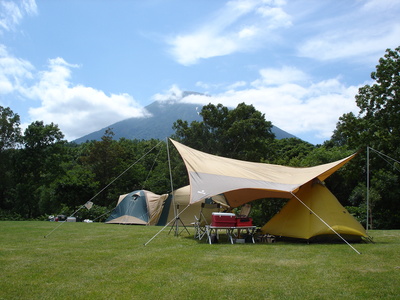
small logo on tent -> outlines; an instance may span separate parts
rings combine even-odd
[[[205,195],[205,191],[203,190],[199,191],[197,191],[197,193]]]

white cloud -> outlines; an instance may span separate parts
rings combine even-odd
[[[227,89],[230,90],[239,88],[243,87],[247,85],[247,82],[245,81],[240,81],[236,82],[228,86]]]
[[[11,93],[15,91],[21,90],[23,82],[28,79],[31,79],[32,77],[33,66],[27,61],[20,59],[16,58],[9,54],[5,46],[0,44],[0,94],[6,94]]]
[[[304,82],[308,80],[308,76],[302,71],[294,67],[285,66],[280,69],[267,68],[260,71],[261,78],[256,80],[252,83],[253,86],[274,85],[280,85],[288,83],[300,82]]]
[[[250,38],[256,35],[258,35],[257,34],[259,30],[256,26],[249,26],[251,27],[246,27],[240,30],[238,34],[238,37],[241,39]]]
[[[141,117],[146,116],[146,112],[129,94],[115,94],[107,95],[102,91],[80,85],[73,85],[70,81],[71,69],[78,66],[69,64],[61,58],[57,58],[49,61],[49,69],[40,73],[40,79],[36,84],[24,91],[24,95],[28,98],[33,99],[37,99],[41,102],[39,107],[29,109],[29,114],[32,120],[42,120],[46,123],[54,122],[58,125],[68,140],[72,140],[124,119],[132,117]]]
[[[213,16],[212,20],[206,22],[197,29],[192,32],[178,35],[168,41],[171,47],[170,51],[175,60],[179,63],[186,66],[195,64],[201,59],[205,59],[214,57],[228,55],[237,52],[243,52],[259,47],[268,41],[267,37],[273,29],[290,26],[291,25],[290,16],[284,12],[281,7],[275,7],[278,5],[284,5],[284,2],[278,1],[246,0],[228,1],[225,6]]]
[[[385,1],[379,0],[367,0],[369,1],[364,1],[362,8],[363,12],[364,11],[370,12],[374,14],[383,12],[394,11],[399,8],[400,8],[400,2],[397,0],[383,0]]]
[[[158,101],[176,101],[181,99],[183,94],[183,91],[179,89],[180,88],[176,85],[173,85],[171,88],[164,93],[158,93],[153,96],[153,100]]]
[[[358,111],[354,97],[358,91],[359,86],[347,86],[335,78],[312,83],[308,75],[292,67],[285,67],[281,69],[267,69],[259,71],[261,78],[255,80],[252,88],[237,90],[232,89],[217,95],[207,96],[195,95],[182,98],[184,102],[204,105],[210,103],[216,104],[220,103],[228,107],[235,107],[242,102],[253,105],[258,110],[264,113],[267,119],[280,128],[299,137],[313,135],[313,141],[321,142],[330,138],[335,128],[340,116],[351,111],[357,115]],[[268,78],[271,74],[275,76],[271,83]],[[308,78],[307,82],[301,79]]]
[[[387,48],[394,48],[398,46],[400,33],[400,21],[399,17],[400,1],[387,0],[383,1],[370,0],[353,3],[352,8],[340,14],[324,14],[323,19],[314,21],[313,25],[317,29],[318,33],[307,37],[298,47],[298,56],[307,57],[323,61],[341,59],[350,59],[365,62],[376,62],[381,55],[383,50]]]
[[[399,25],[392,26],[389,28],[370,28],[355,30],[355,29],[344,32],[334,32],[328,33],[323,36],[318,36],[309,40],[299,48],[299,55],[301,56],[313,58],[319,60],[325,60],[342,59],[355,58],[362,61],[377,61],[377,58],[381,56],[383,48],[394,48],[398,46],[400,33],[400,22]]]
[[[206,32],[200,32],[194,34],[183,36],[177,36],[172,43],[174,47],[173,54],[178,62],[183,65],[191,65],[197,63],[199,59],[205,59],[213,57],[226,55],[238,50],[239,45],[234,42],[231,38],[224,36],[219,36]]]
[[[264,7],[260,7],[257,11],[259,13],[264,17],[269,18],[269,22],[268,26],[271,30],[272,29],[283,27],[288,27],[292,25],[291,17],[280,7],[274,7],[262,6]]]
[[[25,15],[37,15],[37,8],[35,0],[31,0],[11,1],[2,0],[0,3],[0,33],[3,31],[11,31],[15,29],[17,25],[19,25],[21,21]]]

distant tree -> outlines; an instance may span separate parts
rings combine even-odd
[[[264,162],[282,165],[293,166],[295,167],[301,165],[303,160],[316,146],[297,138],[286,138],[284,139],[275,139],[272,144],[272,154],[269,159],[269,160]]]
[[[217,155],[238,159],[258,162],[262,159],[267,157],[270,149],[269,144],[275,137],[271,130],[272,126],[271,122],[265,120],[265,115],[255,109],[254,106],[241,103],[236,108],[231,110],[221,104],[216,105],[210,104],[203,107],[200,114],[203,118],[202,122],[194,121],[189,125],[188,122],[180,120],[174,123],[175,137],[187,145],[203,151]]]
[[[14,113],[9,107],[3,108],[5,107],[0,106],[0,152],[2,152],[6,149],[14,147],[15,144],[20,141],[21,134],[20,127],[20,119],[19,115]]]
[[[346,145],[351,149],[358,150],[370,147],[384,154],[399,160],[400,154],[400,46],[393,50],[387,48],[385,56],[380,59],[375,71],[371,73],[371,77],[375,82],[371,85],[366,85],[360,88],[356,98],[356,103],[360,110],[358,115],[351,113],[344,114],[339,120],[329,145]],[[400,228],[400,213],[396,213],[400,204],[398,198],[400,191],[400,176],[399,172],[378,155],[373,155],[370,162],[372,175],[371,186],[374,195],[374,224],[379,228]],[[362,173],[354,173],[352,178],[359,178],[354,188],[359,191],[359,180],[365,181],[366,176],[365,171],[366,162],[364,151],[358,166],[362,166]],[[353,199],[360,199],[360,192],[353,192]],[[364,202],[358,204],[365,206],[365,194],[363,195]]]
[[[346,144],[350,147],[355,149],[364,148],[368,146],[381,150],[387,153],[392,153],[399,154],[400,150],[398,146],[400,143],[400,46],[393,50],[387,49],[384,57],[379,60],[379,65],[376,66],[376,71],[371,73],[371,77],[375,83],[371,85],[366,85],[360,88],[356,98],[357,106],[360,108],[358,117],[351,113],[345,114],[340,118],[331,140],[333,142],[339,144]]]
[[[64,139],[63,141],[64,136],[57,125],[52,123],[48,125],[44,125],[43,121],[35,121],[27,127],[24,133],[23,140],[24,147],[28,149],[40,150],[45,148],[48,146],[53,145],[59,143],[65,143]]]
[[[56,124],[45,125],[42,121],[37,121],[30,124],[25,131],[22,140],[23,148],[18,152],[15,162],[15,177],[16,185],[13,187],[15,200],[15,210],[29,218],[36,217],[41,214],[39,205],[43,189],[50,186],[54,180],[63,174],[62,163],[64,159],[64,147],[65,143],[64,136]]]
[[[13,162],[13,158],[15,154],[14,147],[19,142],[21,137],[20,127],[20,119],[19,115],[14,113],[10,108],[0,106],[0,179],[0,209],[9,209],[13,202],[11,198],[10,191],[15,184],[13,180],[13,170],[14,166]]]
[[[119,167],[121,160],[123,149],[118,145],[117,141],[113,140],[114,133],[110,127],[105,132],[100,141],[94,141],[90,143],[87,149],[87,154],[80,159],[84,166],[88,168],[95,175],[93,179],[99,183],[99,188],[102,189],[106,187],[119,173]],[[102,206],[108,206],[115,195],[111,195],[110,189],[107,190],[100,194],[97,199],[97,203]]]

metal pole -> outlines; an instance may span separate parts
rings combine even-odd
[[[174,207],[175,225],[174,223],[175,229],[175,234],[177,237],[179,230],[179,225],[177,221],[177,218],[179,214],[179,212],[175,202],[174,196],[173,182],[170,157],[169,146],[168,138],[166,138],[167,150],[168,161],[170,180],[171,190],[173,209]]]
[[[366,215],[366,231],[368,231],[369,227],[369,186],[370,182],[369,175],[370,171],[369,170],[369,148],[367,145],[367,183],[366,200],[366,204],[367,208]]]

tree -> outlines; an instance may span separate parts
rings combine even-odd
[[[273,150],[269,160],[264,162],[268,163],[272,163],[282,165],[292,166],[296,167],[300,166],[303,159],[307,155],[315,148],[315,146],[307,142],[301,140],[297,138],[286,138],[284,139],[275,139],[272,145]]]
[[[65,142],[63,139],[64,136],[56,124],[44,125],[43,121],[37,121],[30,124],[25,131],[22,140],[23,148],[18,152],[15,162],[15,178],[16,184],[14,188],[15,208],[18,212],[29,218],[36,217],[42,213],[39,206],[43,190],[51,185],[57,178],[63,174],[62,162],[64,161],[64,149]]]
[[[0,209],[8,209],[12,202],[9,192],[15,184],[13,181],[13,172],[12,174],[13,166],[13,157],[15,154],[14,148],[16,144],[20,141],[21,136],[20,127],[20,119],[19,115],[14,113],[9,107],[5,108],[0,105],[0,179]]]
[[[232,158],[258,162],[262,159],[268,157],[269,147],[269,143],[272,142],[275,136],[271,131],[272,126],[271,122],[265,120],[265,115],[255,109],[254,106],[241,103],[234,109],[230,110],[221,104],[215,105],[211,104],[204,106],[200,114],[204,120],[200,122],[194,121],[190,125],[185,121],[179,120],[174,123],[175,137],[187,145],[202,151],[214,154]]]
[[[20,129],[20,119],[19,115],[14,113],[9,107],[5,108],[0,105],[0,152],[2,152],[6,149],[14,147],[15,144],[20,141],[21,134]]]
[[[400,46],[393,50],[387,48],[385,56],[380,59],[375,71],[371,73],[371,77],[375,82],[371,85],[366,85],[360,88],[356,97],[356,103],[360,110],[357,116],[352,113],[345,114],[340,118],[330,142],[331,145],[348,145],[350,149],[358,150],[370,147],[388,156],[399,159],[400,155],[400,114]],[[374,219],[379,228],[400,228],[400,218],[396,212],[399,205],[398,196],[400,189],[399,181],[400,175],[396,168],[391,168],[386,161],[374,155],[370,160],[371,175],[375,177],[371,179],[371,188],[374,192]],[[366,175],[363,167],[364,174],[354,173],[354,177],[358,177],[355,189],[361,179],[365,181]],[[366,166],[366,161],[364,157],[360,162],[360,166]],[[378,181],[376,177],[386,178]]]
[[[105,132],[100,141],[95,141],[89,144],[88,153],[80,159],[83,165],[89,169],[95,175],[94,179],[99,183],[100,190],[104,188],[110,184],[112,180],[116,178],[123,170],[119,169],[122,163],[123,151],[118,142],[113,140],[114,133],[110,127]],[[117,196],[111,189],[107,189],[98,196],[97,203],[102,206],[108,206],[112,200],[114,200]]]
[[[24,145],[27,149],[33,149],[38,150],[46,148],[48,146],[63,142],[64,135],[63,134],[58,127],[58,125],[52,123],[48,125],[44,125],[43,121],[35,121],[28,126],[24,133],[23,141]]]
[[[337,144],[343,144],[347,143],[351,148],[365,148],[367,145],[377,149],[383,150],[387,153],[400,153],[398,146],[400,143],[400,46],[393,50],[387,49],[384,57],[379,60],[379,65],[376,66],[376,71],[371,73],[371,78],[376,82],[372,85],[366,85],[360,88],[356,98],[356,103],[359,108],[359,114],[357,117],[352,113],[345,114],[340,118],[331,140]]]

